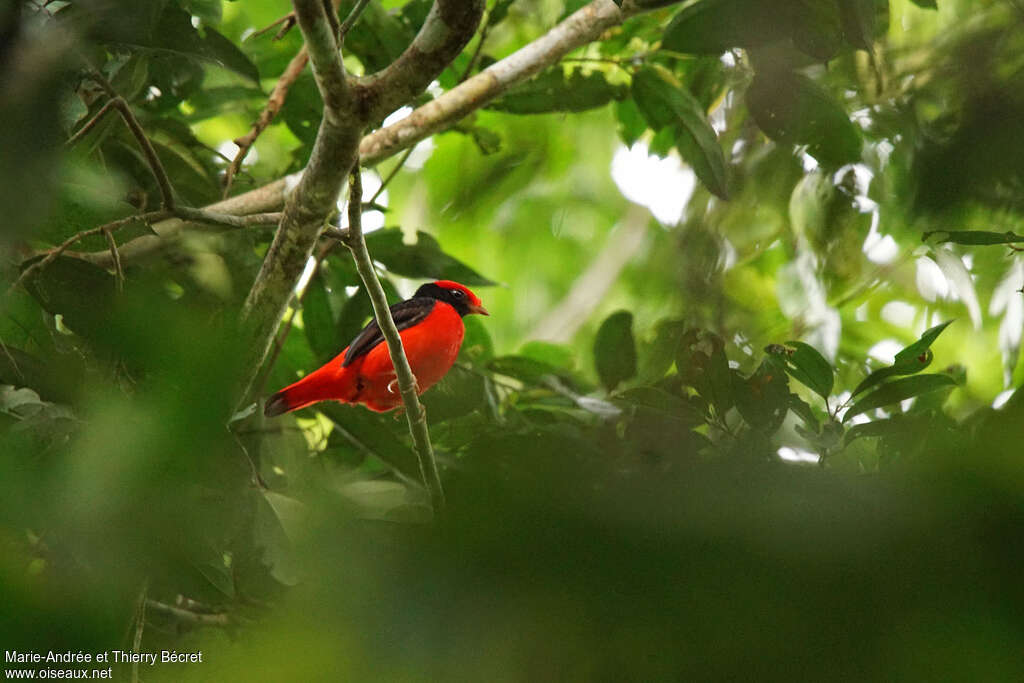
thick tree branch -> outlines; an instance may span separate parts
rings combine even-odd
[[[336,117],[349,109],[350,97],[348,80],[339,53],[339,46],[337,40],[337,18],[335,14],[332,20],[323,3],[313,0],[293,0],[299,25],[305,39],[314,75],[325,105],[324,118]]]
[[[325,103],[324,114],[309,161],[295,190],[287,199],[279,229],[243,307],[243,318],[250,327],[254,342],[243,369],[244,387],[240,400],[244,403],[261,364],[274,340],[276,329],[284,313],[296,281],[310,257],[325,218],[334,211],[342,185],[357,156],[358,146],[365,124],[354,115],[350,92],[337,44],[334,25],[329,20],[323,4],[317,0],[294,0],[295,12],[306,43],[315,78]]]
[[[358,80],[355,89],[364,109],[363,114],[367,121],[378,120],[410,101],[424,91],[456,57],[469,42],[475,33],[483,12],[484,0],[435,0],[425,21],[412,43],[394,62],[379,72]]]
[[[498,97],[512,86],[535,75],[573,50],[600,37],[602,33],[640,11],[634,4],[624,2],[621,9],[611,0],[595,0],[561,22],[544,35],[504,59],[499,61],[440,96],[416,109],[410,116],[386,128],[379,129],[362,140],[359,154],[369,162],[388,157],[436,133],[447,129],[472,112]]]
[[[385,338],[394,368],[410,431],[413,439],[423,481],[430,494],[431,502],[435,515],[444,506],[444,495],[427,427],[425,410],[419,401],[417,382],[405,353],[401,337],[392,317],[386,297],[367,249],[361,226],[362,200],[361,175],[357,159],[350,176],[350,193],[348,206],[349,226],[346,244],[351,251],[359,274],[372,303],[376,320]]]

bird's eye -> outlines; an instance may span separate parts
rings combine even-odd
[[[456,298],[464,298],[465,294],[463,291],[459,290],[450,290],[452,296]]]

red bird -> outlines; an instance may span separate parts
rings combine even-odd
[[[299,409],[319,401],[334,400],[345,403],[361,403],[375,412],[385,412],[403,405],[388,347],[376,320],[372,320],[343,351],[324,366],[275,394],[266,402],[264,413],[268,418]],[[400,334],[406,354],[421,394],[445,376],[454,364],[464,337],[463,316],[471,313],[489,315],[477,296],[465,286],[452,281],[441,280],[420,286],[412,298],[391,306],[390,310]]]

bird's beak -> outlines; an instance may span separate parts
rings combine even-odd
[[[486,316],[489,316],[489,312],[481,305],[469,305],[468,309],[470,313],[478,314]]]

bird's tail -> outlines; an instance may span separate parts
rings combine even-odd
[[[332,400],[351,402],[356,398],[358,391],[356,384],[356,373],[338,369],[330,364],[272,395],[265,404],[264,413],[266,417],[273,417],[303,408],[319,401]]]

